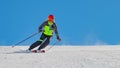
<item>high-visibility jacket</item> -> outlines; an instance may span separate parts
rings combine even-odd
[[[43,30],[43,33],[48,36],[53,36],[54,30],[57,37],[58,36],[58,32],[57,27],[55,23],[56,22],[46,21],[44,22],[39,26],[39,30]]]

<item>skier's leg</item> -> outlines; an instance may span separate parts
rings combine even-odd
[[[36,47],[40,45],[46,37],[45,36],[43,33],[40,38],[41,39],[37,41],[30,46],[28,50],[31,50]]]
[[[39,50],[43,49],[44,48],[50,43],[50,38],[52,37],[47,37],[47,38],[41,45],[38,49]]]
[[[37,41],[35,42],[30,46],[29,50],[31,50],[36,47],[42,43],[42,41]]]

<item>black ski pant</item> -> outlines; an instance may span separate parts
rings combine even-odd
[[[42,34],[39,41],[34,42],[29,48],[29,50],[31,50],[36,47],[38,46],[40,47],[37,49],[40,50],[44,48],[50,43],[50,38],[53,36],[48,36],[42,33]],[[39,46],[39,45],[40,45],[41,46]]]

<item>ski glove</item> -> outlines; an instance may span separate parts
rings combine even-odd
[[[60,41],[61,41],[61,39],[58,35],[57,40]]]

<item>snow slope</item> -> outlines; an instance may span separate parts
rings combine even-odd
[[[17,46],[13,48],[9,46],[0,46],[0,68],[120,68],[120,46],[56,46],[51,49],[45,53],[18,53],[22,50],[25,50],[29,47],[27,46]],[[47,49],[50,47],[48,46],[46,49]]]

